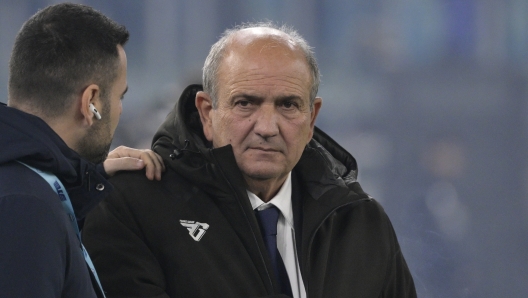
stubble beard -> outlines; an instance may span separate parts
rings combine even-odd
[[[108,155],[112,141],[112,134],[110,130],[110,109],[107,102],[104,103],[102,112],[103,118],[100,120],[94,120],[95,122],[90,129],[86,136],[79,142],[77,151],[80,156],[96,165],[105,161]],[[105,114],[108,117],[104,117]]]

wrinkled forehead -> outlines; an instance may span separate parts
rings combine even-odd
[[[223,89],[225,83],[230,87],[233,82],[242,81],[249,81],[249,78],[265,78],[282,80],[286,81],[291,80],[297,81],[295,84],[304,86],[309,90],[311,82],[310,70],[306,58],[302,49],[293,42],[288,35],[279,30],[268,28],[248,28],[236,32],[229,42],[218,72],[219,78],[219,89]]]

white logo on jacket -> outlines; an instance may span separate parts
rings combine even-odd
[[[181,225],[187,228],[189,231],[190,236],[196,241],[200,241],[203,236],[208,228],[210,226],[206,223],[202,223],[193,221],[185,220],[180,220]]]

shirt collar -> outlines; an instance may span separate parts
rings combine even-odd
[[[276,195],[267,203],[263,202],[260,198],[248,190],[247,191],[248,196],[253,209],[262,210],[266,209],[273,205],[279,209],[286,220],[289,226],[293,227],[293,214],[291,198],[292,193],[291,172],[287,175],[287,178]]]

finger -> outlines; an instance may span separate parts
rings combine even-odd
[[[139,170],[145,167],[145,162],[140,159],[129,157],[122,157],[120,158],[112,158],[106,159],[104,163],[103,163],[105,171],[109,176],[113,176],[117,171],[124,170]]]
[[[151,150],[152,154],[157,162],[158,167],[156,173],[159,177],[158,181],[159,180],[161,179],[162,172],[166,171],[165,170],[165,165],[161,156],[155,152]]]
[[[124,146],[119,146],[113,150],[108,154],[107,158],[113,158],[128,157],[132,157],[139,158],[140,151],[139,153],[137,151],[139,151],[139,150],[131,148]]]
[[[165,167],[163,159],[160,155],[155,152],[154,153],[155,155],[159,161],[162,166],[162,172],[166,171],[165,170]]]
[[[151,179],[161,180],[161,175],[164,170],[164,164],[162,160],[156,153],[151,150],[144,150],[144,151],[141,156],[141,158],[145,161],[147,177]]]
[[[131,148],[124,146],[120,146],[110,152],[107,159],[118,159],[127,157],[139,159],[143,160],[147,178],[150,180],[156,179],[161,181],[161,174],[165,169],[165,167],[162,158],[150,149],[137,149]],[[118,168],[116,171],[121,170],[127,170]],[[111,169],[112,171],[115,169]]]
[[[149,152],[142,152],[140,158],[144,161],[145,165],[145,168],[146,176],[149,180],[153,180],[155,177],[156,166],[155,162],[152,157],[147,153]]]

